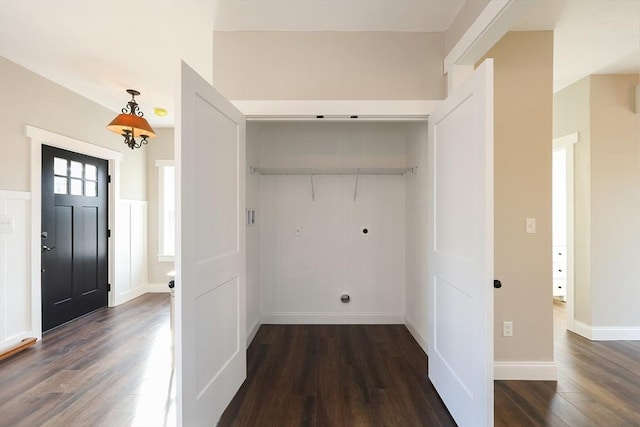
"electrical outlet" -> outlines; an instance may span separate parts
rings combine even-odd
[[[503,337],[512,337],[513,335],[513,322],[511,321],[506,321],[504,322],[503,323]]]

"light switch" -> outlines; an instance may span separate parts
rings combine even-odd
[[[526,218],[526,233],[529,234],[535,234],[536,232],[536,219],[534,218]]]
[[[297,236],[301,236],[301,229],[300,227],[296,227],[295,230],[295,235]]]
[[[12,233],[14,230],[14,220],[13,216],[3,215],[5,216],[0,216],[0,233]]]

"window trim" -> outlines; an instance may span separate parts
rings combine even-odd
[[[161,263],[164,262],[174,262],[175,258],[175,255],[165,253],[165,214],[164,209],[165,205],[164,198],[164,168],[169,167],[175,167],[175,163],[174,160],[156,160],[155,164],[157,168],[158,178],[158,248],[157,261]]]

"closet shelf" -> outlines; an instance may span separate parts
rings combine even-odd
[[[403,175],[409,172],[413,173],[417,173],[417,167],[409,168],[270,168],[250,167],[250,172],[265,175]]]

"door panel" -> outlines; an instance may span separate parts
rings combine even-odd
[[[178,314],[176,318],[176,359],[178,395],[178,423],[184,426],[212,426],[216,423],[246,377],[245,261],[245,232],[243,220],[245,209],[245,120],[242,114],[183,62],[180,113],[176,129],[177,232],[176,265],[176,285]]]
[[[459,426],[478,426],[493,425],[493,91],[493,60],[487,60],[469,77],[465,83],[446,99],[429,120],[429,174],[431,181],[429,200],[429,324],[429,377]]]
[[[44,145],[42,149],[42,232],[46,233],[42,240],[42,312],[43,332],[106,305],[108,295],[107,220],[108,162],[103,160]]]

